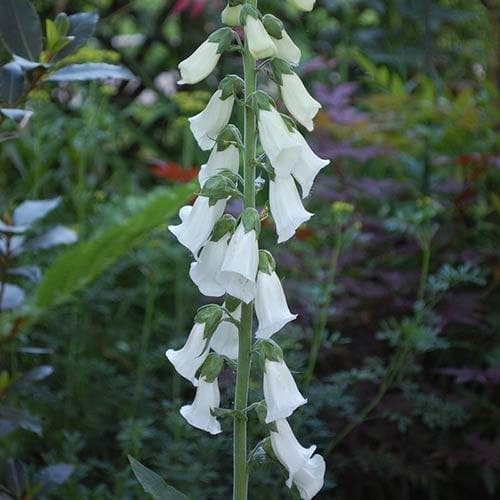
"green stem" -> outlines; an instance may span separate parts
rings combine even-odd
[[[252,340],[253,304],[242,304],[242,311],[239,335],[239,350],[235,397],[235,409],[241,411],[234,417],[234,467],[233,500],[246,500],[248,495],[247,448],[247,419],[244,411],[247,406],[250,371],[250,363]],[[244,131],[244,199],[245,208],[255,207],[255,164],[256,142],[256,119],[253,109],[248,105],[247,98],[256,91],[256,76],[255,63],[245,43],[244,55],[245,102]],[[256,0],[247,2],[256,6]]]
[[[428,243],[422,246],[422,257],[421,266],[419,287],[417,296],[417,300],[421,303],[424,299],[429,271],[431,254],[430,243]]]
[[[305,373],[303,386],[306,391],[309,387],[313,378],[319,352],[324,336],[329,315],[329,311],[333,293],[333,285],[335,280],[342,243],[342,237],[339,232],[336,237],[334,248],[331,256],[325,288],[325,296],[323,305],[320,311],[311,346],[307,369]]]

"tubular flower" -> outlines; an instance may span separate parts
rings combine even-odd
[[[266,359],[264,368],[263,389],[267,407],[267,414],[265,420],[267,424],[278,420],[287,418],[300,406],[308,402],[300,393],[293,377],[284,361],[274,361]]]
[[[273,38],[273,41],[276,47],[278,52],[277,57],[285,61],[294,66],[297,66],[300,62],[301,56],[301,52],[297,45],[293,41],[284,29],[281,32],[281,39]]]
[[[181,414],[189,424],[196,428],[203,430],[213,435],[217,434],[221,432],[221,427],[216,417],[211,414],[212,410],[219,407],[220,401],[220,392],[217,378],[212,382],[207,382],[205,377],[201,377],[197,388],[195,397],[192,404],[183,406],[180,410]]]
[[[217,279],[224,287],[227,293],[239,299],[248,304],[255,298],[255,284],[258,265],[258,248],[257,235],[255,229],[247,231],[243,223],[240,223],[231,239],[219,274]]]
[[[314,445],[308,448],[302,447],[294,435],[287,421],[283,419],[275,421],[277,432],[271,432],[271,442],[274,453],[280,462],[289,472],[289,477],[286,483],[289,488],[295,483],[300,492],[302,500],[309,500],[318,493],[324,484],[325,464],[324,459],[319,455],[313,455],[316,448]]]
[[[313,120],[322,105],[312,97],[307,90],[299,77],[293,72],[287,74],[282,74],[282,85],[280,86],[283,100],[287,108],[297,121],[301,123],[307,130],[312,131],[314,127]]]
[[[217,144],[213,149],[206,164],[202,165],[198,176],[201,187],[204,185],[207,179],[217,174],[220,170],[227,169],[235,173],[237,173],[239,169],[239,151],[237,147],[233,145],[229,145],[226,149],[220,150]]]
[[[275,57],[278,51],[270,35],[267,33],[261,20],[251,12],[248,12],[246,16],[244,16],[244,25],[245,35],[248,42],[249,51],[255,60]]]
[[[239,5],[231,6],[229,3],[223,10],[221,15],[221,19],[223,23],[229,26],[238,26],[240,23],[240,16],[243,5]]]
[[[238,334],[238,329],[236,325],[227,321],[221,321],[221,322],[215,331],[211,340],[210,347],[217,353],[222,356],[226,356],[230,359],[237,360],[238,358],[239,343]],[[234,311],[231,311],[232,316],[237,320],[241,320],[241,305],[238,305]],[[222,319],[227,318],[226,313]],[[223,304],[227,307],[227,303]]]
[[[278,236],[278,244],[286,241],[294,235],[297,229],[302,223],[307,221],[311,218],[313,214],[305,210],[303,206],[295,183],[292,177],[281,178],[276,176],[275,180],[270,182],[269,191],[269,198],[271,214],[275,223]]]
[[[223,214],[226,204],[226,200],[220,200],[210,207],[208,198],[200,195],[196,200],[193,206],[186,206],[181,209],[179,213],[181,220],[181,224],[175,226],[171,225],[168,228],[177,238],[180,243],[191,251],[195,257],[210,235],[217,221]]]
[[[198,386],[198,380],[195,376],[197,372],[208,356],[207,342],[205,338],[205,324],[196,322],[193,327],[184,346],[178,351],[170,349],[166,351],[166,356],[179,374],[191,382],[194,386]]]
[[[291,167],[296,161],[302,150],[302,148],[288,128],[280,114],[272,105],[269,109],[260,109],[258,116],[258,125],[260,140],[264,150],[275,171],[276,175],[286,177],[291,173]]]
[[[234,95],[231,95],[225,99],[222,99],[222,90],[219,89],[213,94],[204,110],[198,114],[189,119],[191,130],[198,144],[202,150],[209,150],[214,147],[219,132],[228,124],[232,111],[234,103]]]
[[[296,319],[297,315],[292,314],[288,307],[282,285],[275,271],[269,273],[259,270],[257,277],[255,303],[255,309],[258,320],[258,328],[256,332],[256,338],[268,339],[275,333],[282,329],[288,323]]]
[[[313,10],[315,3],[316,0],[290,0],[291,4],[295,6],[298,10],[309,12]]]

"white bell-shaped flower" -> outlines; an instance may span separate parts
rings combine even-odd
[[[201,187],[203,187],[207,179],[215,175],[222,170],[230,170],[235,173],[238,173],[240,160],[239,151],[237,147],[231,144],[227,148],[220,151],[216,145],[213,149],[206,164],[202,165],[198,177]]]
[[[183,207],[179,213],[181,220],[181,224],[175,226],[171,225],[168,229],[177,237],[178,241],[192,252],[195,257],[196,257],[200,249],[205,243],[209,237],[215,224],[222,215],[226,206],[227,200],[220,200],[210,207],[208,197],[199,196],[192,207],[188,206]]]
[[[272,335],[280,330],[288,323],[296,319],[297,315],[291,313],[288,307],[285,294],[280,279],[274,271],[269,274],[259,270],[257,277],[255,303],[255,309],[258,321],[258,328],[256,332],[256,338],[269,339]]]
[[[222,100],[222,90],[219,89],[213,94],[204,110],[198,114],[189,119],[191,130],[199,146],[203,150],[209,150],[213,148],[217,139],[219,133],[229,122],[234,103],[234,94]]]
[[[195,375],[208,356],[209,350],[206,345],[208,343],[204,337],[205,327],[205,323],[195,323],[184,346],[178,350],[170,349],[166,351],[166,356],[173,365],[177,372],[196,386],[198,385],[198,380]]]
[[[310,500],[323,488],[326,465],[324,458],[320,455],[316,454],[307,461],[305,465],[294,474],[292,480],[298,489],[302,500]]]
[[[243,223],[240,223],[237,228],[230,241],[218,279],[228,294],[239,299],[248,304],[255,298],[255,284],[258,265],[258,248],[257,235],[254,229],[246,232]]]
[[[300,62],[301,56],[301,52],[299,48],[293,41],[285,30],[281,30],[281,39],[273,38],[273,41],[278,51],[277,57],[285,61],[294,66],[297,66]]]
[[[313,10],[315,3],[316,0],[290,0],[291,4],[295,6],[298,10],[309,12]]]
[[[265,362],[263,384],[263,389],[267,407],[266,423],[270,423],[280,419],[284,419],[290,416],[298,407],[307,403],[307,401],[299,391],[292,375],[286,364],[283,360],[279,361],[273,361],[266,359]]]
[[[312,150],[302,135],[296,130],[293,135],[297,142],[301,147],[301,152],[299,158],[292,164],[291,172],[293,176],[301,186],[302,194],[303,199],[309,195],[309,194],[315,179],[320,170],[330,164],[330,160],[323,159],[316,155]]]
[[[266,30],[261,20],[249,14],[245,18],[244,29],[249,51],[255,60],[275,57],[277,54],[277,49],[271,37]]]
[[[297,160],[302,148],[288,128],[280,114],[273,106],[270,110],[260,109],[258,115],[258,125],[260,141],[265,152],[275,171],[276,176],[287,177],[291,172],[291,167]]]
[[[284,102],[287,108],[297,121],[301,123],[307,130],[312,131],[314,127],[313,120],[322,105],[310,95],[300,78],[294,72],[281,75],[282,80],[281,91]]]
[[[286,485],[291,486],[293,475],[297,473],[307,463],[314,453],[316,449],[315,444],[306,449],[300,445],[286,419],[280,419],[274,422],[278,431],[270,433],[272,448],[278,460],[289,472],[289,478]]]
[[[179,64],[179,70],[181,74],[181,80],[177,83],[182,84],[195,84],[206,78],[215,68],[221,56],[219,52],[219,45],[220,44],[206,40],[197,48],[193,54]]]
[[[225,294],[225,290],[216,279],[219,273],[227,250],[230,237],[229,232],[217,241],[208,241],[203,248],[197,260],[191,264],[189,274],[192,280],[197,286],[199,290],[203,295],[213,297],[219,297]]]
[[[238,26],[240,23],[240,16],[243,5],[242,4],[233,6],[228,5],[224,9],[221,14],[221,19],[223,23],[229,26]]]
[[[275,223],[278,236],[278,243],[284,242],[291,238],[302,223],[307,221],[311,218],[313,214],[305,210],[300,198],[295,182],[291,176],[284,178],[276,176],[275,181],[271,180],[269,188],[269,198],[271,214]]]
[[[216,417],[211,414],[211,410],[219,407],[220,401],[220,392],[217,378],[212,382],[207,382],[204,377],[201,377],[197,388],[195,397],[192,404],[183,406],[180,410],[181,414],[189,424],[196,428],[203,430],[213,435],[217,434],[221,432],[221,427]]]
[[[216,329],[211,339],[210,346],[215,352],[230,359],[236,360],[238,359],[239,345],[239,332],[236,325],[227,321],[221,321],[221,322]],[[239,305],[235,310],[231,312],[232,316],[237,320],[241,320],[241,305]],[[228,317],[226,313],[222,318]]]

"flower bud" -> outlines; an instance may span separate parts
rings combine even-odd
[[[250,53],[255,60],[275,57],[277,54],[277,49],[271,37],[266,30],[261,20],[260,20],[258,11],[253,7],[247,4],[243,8],[241,14],[242,21],[245,31],[246,40]]]
[[[269,198],[271,214],[275,223],[278,236],[278,244],[286,241],[294,235],[297,229],[302,223],[307,221],[314,215],[304,209],[295,183],[292,177],[287,177],[276,177],[274,181],[271,180],[269,190]]]
[[[219,354],[233,360],[237,360],[238,358],[239,345],[238,328],[235,324],[227,321],[221,321],[214,333],[211,340],[210,347]],[[230,311],[232,316],[237,320],[241,320],[241,303],[238,304],[235,310],[231,310],[228,300],[223,304]],[[226,313],[224,313],[223,320],[228,317]]]
[[[315,3],[316,0],[290,0],[290,3],[298,9],[302,11],[304,11],[309,12],[313,10]]]
[[[219,89],[213,94],[204,110],[198,114],[189,119],[191,130],[198,144],[202,150],[208,150],[214,147],[218,135],[221,130],[228,125],[231,115],[234,103],[234,95],[231,95],[225,99],[222,99],[222,90]]]

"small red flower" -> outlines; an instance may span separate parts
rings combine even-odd
[[[199,168],[195,167],[187,168],[173,162],[167,162],[159,160],[152,160],[153,167],[150,167],[150,172],[157,177],[167,179],[172,182],[181,183],[187,183],[197,176],[199,172]]]

